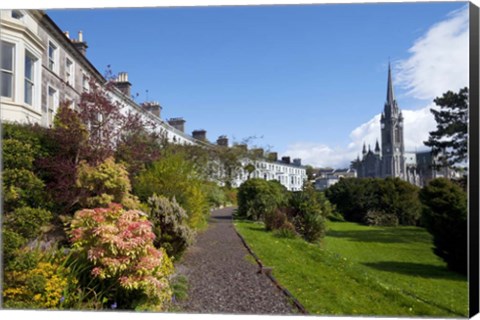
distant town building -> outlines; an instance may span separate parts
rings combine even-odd
[[[343,169],[319,169],[319,176],[315,179],[314,186],[316,189],[322,191],[335,184],[342,178],[353,178],[357,176],[356,171],[350,168]]]
[[[357,176],[361,178],[368,177],[382,178],[389,177],[396,177],[422,187],[432,179],[439,177],[452,177],[455,173],[451,169],[444,167],[440,169],[435,165],[439,163],[440,155],[434,156],[431,151],[413,152],[409,152],[405,151],[404,140],[404,118],[395,98],[391,73],[390,64],[388,69],[387,92],[387,96],[380,122],[381,126],[381,148],[377,139],[374,149],[372,150],[370,146],[363,145],[362,157],[358,156],[352,163],[351,167],[356,170]]]
[[[256,178],[263,179],[268,181],[273,180],[277,180],[290,191],[298,191],[302,190],[304,184],[307,180],[306,167],[302,166],[301,159],[296,158],[291,161],[290,157],[285,156],[278,160],[278,153],[274,152],[267,153],[261,148],[250,149],[251,157],[240,158],[240,166],[233,176],[232,187],[236,188],[246,181],[251,178]],[[229,147],[228,137],[222,135],[217,140],[218,147]],[[248,152],[248,146],[245,144],[239,144],[232,147],[241,149],[245,152]],[[253,165],[254,170],[250,172],[245,168],[250,164]]]
[[[277,180],[290,191],[301,191],[304,183],[307,179],[306,168],[297,162],[293,163],[288,162],[284,159],[279,161],[270,161],[266,159],[250,160],[252,159],[242,159],[242,166],[244,167],[250,163],[254,165],[255,169],[250,175],[247,171],[243,169],[239,171],[232,185],[234,187],[238,187],[249,178],[257,178],[264,179],[268,181],[273,180]]]

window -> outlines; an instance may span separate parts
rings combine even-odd
[[[49,59],[48,64],[48,68],[53,71],[56,71],[57,52],[57,47],[51,42],[49,42],[48,53],[48,57]]]
[[[1,96],[6,97],[13,98],[14,69],[14,45],[3,41],[1,43]]]
[[[82,81],[83,90],[86,92],[90,91],[89,90],[89,80],[86,74],[83,74]]]
[[[68,107],[72,109],[75,109],[75,102],[70,96],[66,95],[65,96],[65,102],[66,102]]]
[[[30,52],[26,51],[25,54],[25,77],[24,100],[26,104],[32,105],[33,103],[34,89],[34,69],[36,61],[37,60]]]
[[[70,59],[66,58],[65,70],[66,76],[66,82],[72,86],[74,85],[74,67],[73,63]]]
[[[51,126],[53,124],[54,116],[57,110],[58,102],[58,91],[51,87],[48,87],[48,99],[47,103],[48,107],[47,114],[47,125]]]

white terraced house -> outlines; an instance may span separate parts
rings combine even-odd
[[[94,79],[97,83],[103,84],[108,81],[87,58],[88,45],[81,30],[76,39],[70,37],[69,32],[63,32],[43,10],[0,10],[0,55],[1,59],[0,98],[0,118],[2,122],[12,122],[38,124],[46,127],[50,127],[61,102],[69,101],[71,108],[76,108],[82,93],[89,90],[90,79]],[[181,118],[172,118],[166,121],[161,118],[162,106],[153,100],[138,104],[131,96],[131,85],[126,72],[120,72],[114,82],[115,86],[109,94],[112,102],[120,104],[122,113],[139,113],[143,119],[155,123],[157,130],[172,143],[213,147],[214,145],[208,142],[205,130],[194,130],[191,135],[185,134],[185,120]],[[306,177],[305,168],[300,165],[300,159],[295,159],[292,164],[286,156],[282,161],[259,160],[254,162],[255,170],[250,176],[271,180],[276,179],[289,190],[300,190]],[[242,169],[236,177],[233,187],[237,187],[248,178],[248,174]],[[228,146],[228,139],[221,135],[217,141],[219,145]],[[246,165],[250,160],[244,160],[242,164]]]
[[[86,57],[88,47],[80,30],[77,39],[71,39],[68,32],[62,32],[43,10],[0,10],[1,70],[1,113],[0,117],[2,121],[37,124],[48,127],[52,125],[54,117],[61,102],[69,100],[73,109],[78,103],[82,92],[89,89],[89,79],[94,79],[99,83],[105,83],[106,79],[98,71]],[[140,113],[143,118],[154,122],[157,126],[157,130],[163,133],[170,142],[182,144],[202,144],[202,142],[185,133],[177,127],[162,120],[160,116],[161,106],[156,102],[147,102],[139,104],[133,100],[130,94],[131,85],[127,73],[121,72],[115,82],[115,87],[110,96],[112,102],[120,102],[122,112]]]
[[[290,191],[298,191],[302,190],[304,183],[307,179],[306,168],[301,165],[301,159],[293,159],[293,162],[290,162],[290,157],[284,157],[280,160],[276,160],[276,153],[273,153],[273,159],[260,159],[256,160],[244,159],[241,164],[244,169],[250,163],[256,169],[249,174],[245,169],[240,170],[237,174],[232,184],[233,187],[238,187],[249,178],[260,178],[268,181],[273,180],[277,180]]]

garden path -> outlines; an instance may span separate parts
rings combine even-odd
[[[195,313],[248,314],[295,314],[295,309],[285,296],[272,282],[266,275],[258,272],[259,268],[257,264],[253,263],[254,259],[248,260],[249,253],[236,233],[231,219],[233,208],[226,208],[213,211],[211,216],[208,229],[198,234],[196,241],[185,253],[179,264],[176,265],[177,273],[188,277],[189,289],[187,301],[177,302],[182,312]]]

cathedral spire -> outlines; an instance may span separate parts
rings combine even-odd
[[[366,149],[366,145],[364,141],[362,153],[364,156],[367,152]]]
[[[376,141],[375,149],[375,153],[380,153],[380,149],[378,139]]]
[[[393,84],[391,76],[391,66],[389,61],[388,72],[387,93],[387,98],[386,102],[388,106],[389,105],[393,106],[393,105],[395,98],[393,88]]]

